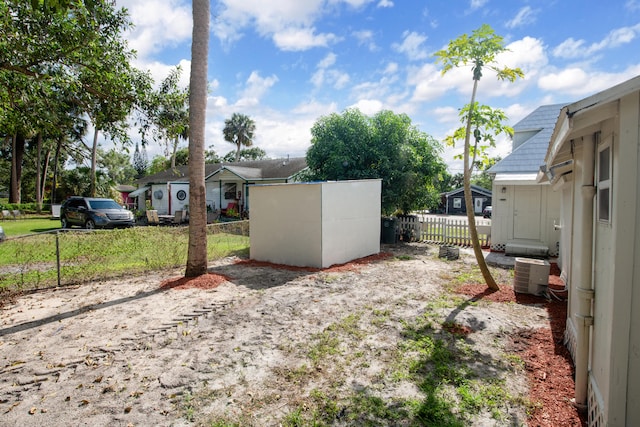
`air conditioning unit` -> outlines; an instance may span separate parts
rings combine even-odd
[[[517,293],[523,293],[537,295],[546,294],[548,285],[550,269],[550,264],[544,260],[517,257],[515,260],[514,283],[514,291]]]

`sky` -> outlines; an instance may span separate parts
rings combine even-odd
[[[498,64],[521,68],[526,76],[514,83],[501,82],[487,69],[478,85],[477,102],[504,110],[512,126],[540,105],[573,102],[627,80],[640,74],[640,0],[431,0],[212,0],[208,67],[209,93],[207,105],[206,146],[222,156],[236,147],[223,139],[224,120],[236,112],[250,116],[256,123],[254,143],[271,158],[304,157],[311,141],[310,129],[320,117],[355,107],[370,116],[383,109],[408,115],[416,127],[441,142],[461,125],[457,111],[470,101],[473,80],[470,68],[457,68],[443,75],[434,55],[454,39],[488,23],[503,39],[508,50],[497,58]],[[118,6],[127,8],[134,26],[124,37],[137,54],[134,66],[150,72],[158,84],[176,65],[181,65],[184,86],[189,79],[192,21],[190,0],[117,0]],[[443,147],[442,155],[452,173],[462,172],[461,163],[453,159],[461,147]],[[511,140],[502,136],[491,155],[504,157],[510,152]],[[149,160],[164,150],[153,144],[147,148]]]

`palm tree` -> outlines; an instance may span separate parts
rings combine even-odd
[[[188,254],[185,277],[196,277],[207,273],[206,199],[205,194],[205,129],[207,90],[208,43],[209,35],[209,19],[210,9],[209,0],[193,0],[192,4],[193,22],[192,57],[190,80],[189,107],[189,180],[190,212]]]
[[[246,115],[238,113],[234,113],[230,119],[225,120],[225,126],[223,130],[224,139],[229,142],[235,144],[237,147],[235,160],[237,163],[240,159],[240,153],[242,146],[248,147],[252,146],[255,129],[255,123],[251,118]]]

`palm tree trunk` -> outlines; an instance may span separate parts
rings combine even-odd
[[[477,90],[478,80],[474,78],[474,83],[466,127],[463,161],[464,167],[463,179],[464,189],[464,195],[470,236],[475,256],[484,279],[488,287],[496,292],[499,288],[491,274],[486,263],[478,237],[475,219],[474,207],[471,189],[471,181],[472,163],[470,166],[470,148],[471,126],[471,118],[473,115],[473,111],[475,104],[475,99]]]
[[[190,210],[188,256],[185,277],[197,277],[207,272],[206,206],[205,187],[205,130],[207,91],[207,78],[209,26],[209,0],[193,0],[192,5],[193,21],[192,54],[190,81],[189,110],[190,135],[189,142],[189,180]]]
[[[17,132],[12,139],[12,155],[9,198],[9,203],[21,203],[21,186],[22,164],[24,156],[25,144],[25,137]]]

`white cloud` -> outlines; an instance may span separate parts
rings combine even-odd
[[[249,27],[263,37],[271,37],[278,48],[288,51],[300,51],[337,42],[341,39],[332,33],[323,33],[317,34],[313,23],[317,20],[331,8],[330,4],[335,2],[326,2],[326,0],[284,0],[274,1],[252,0],[222,0],[214,13],[217,18],[213,23],[213,33],[224,43],[230,44],[242,37],[242,32]],[[345,2],[354,7],[359,7],[372,0],[351,0]]]
[[[316,72],[312,76],[310,80],[315,87],[318,88],[327,83],[331,85],[336,89],[343,89],[349,81],[350,77],[347,73],[329,68],[336,64],[337,56],[333,53],[329,53],[318,63]]]
[[[374,51],[378,50],[378,48],[374,41],[373,32],[369,30],[364,30],[360,31],[355,31],[351,34],[358,40],[358,45],[367,47],[369,51]]]
[[[330,52],[318,63],[317,67],[323,69],[329,68],[335,64],[337,59],[337,55],[331,52]]]
[[[474,10],[478,9],[484,6],[489,0],[471,0],[470,3],[470,7],[473,11]]]
[[[258,105],[261,99],[264,95],[278,80],[277,76],[273,75],[265,78],[261,77],[258,72],[253,71],[247,80],[245,89],[242,93],[240,98],[234,105],[238,107],[246,107]]]
[[[377,7],[381,8],[393,7],[394,5],[394,3],[392,1],[388,0],[380,0],[377,5]]]
[[[397,51],[404,54],[411,60],[419,60],[427,58],[427,52],[422,48],[422,44],[427,40],[427,36],[414,32],[405,31],[403,34],[403,39],[402,43],[393,43],[392,48]]]
[[[511,29],[531,24],[535,22],[538,11],[534,10],[530,6],[526,6],[521,8],[513,19],[510,20],[505,24],[507,28]]]
[[[386,67],[383,72],[383,74],[394,74],[398,72],[399,68],[398,64],[394,62],[390,62]]]
[[[419,102],[432,101],[444,95],[448,90],[457,86],[456,81],[461,73],[458,69],[454,69],[443,76],[434,64],[426,64],[421,67],[412,67],[408,69],[408,73],[407,84],[414,87],[412,98],[412,102]],[[468,74],[465,79],[467,83],[472,82]]]
[[[117,6],[126,8],[129,12],[130,18],[135,25],[126,36],[130,47],[136,50],[139,58],[146,58],[158,52],[167,47],[190,41],[192,30],[192,17],[190,3],[184,4],[178,0],[169,0],[165,1],[153,0],[117,0]]]
[[[348,108],[356,108],[360,110],[364,114],[370,116],[384,109],[384,105],[381,101],[374,99],[362,99],[356,103],[349,106]]]
[[[587,46],[584,39],[577,40],[570,37],[553,49],[553,55],[556,57],[571,59],[588,57],[596,53],[604,50],[614,48],[629,43],[635,39],[640,32],[640,23],[633,26],[618,28],[610,31],[605,38],[600,41]]]
[[[625,8],[633,12],[640,10],[640,1],[636,0],[627,0],[625,3]]]
[[[538,86],[545,91],[555,92],[564,95],[568,95],[574,98],[583,97],[606,89],[636,76],[640,73],[640,64],[628,68],[623,71],[618,73],[614,73],[587,71],[582,68],[568,68],[557,72],[549,73],[541,77],[538,81]]]
[[[175,69],[176,65],[167,64],[157,61],[146,62],[142,61],[137,61],[133,64],[139,69],[149,71],[157,88],[160,85],[161,81],[165,79],[169,74],[171,70]],[[182,59],[178,64],[182,69],[179,82],[179,86],[184,88],[189,87],[191,60]]]
[[[333,34],[329,33],[319,34],[315,34],[315,28],[287,28],[277,32],[273,35],[273,39],[276,46],[285,51],[302,51],[317,47],[325,47],[340,40],[340,38]]]

